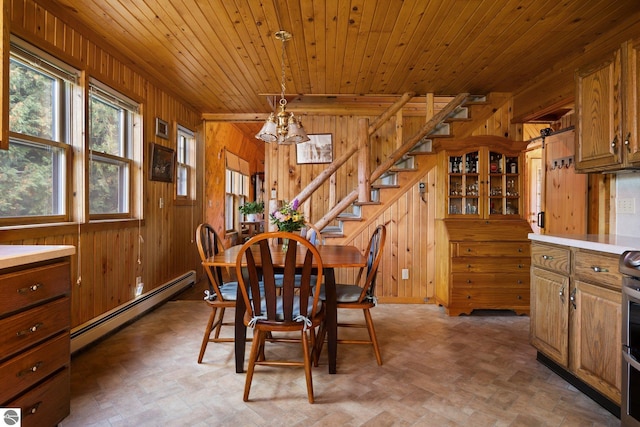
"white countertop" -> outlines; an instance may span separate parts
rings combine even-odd
[[[22,265],[51,259],[75,254],[75,246],[69,245],[0,245],[0,268],[4,268]]]
[[[583,235],[542,235],[530,233],[528,235],[529,240],[568,246],[590,250],[615,254],[621,254],[625,251],[630,250],[640,250],[640,238],[616,235],[597,235],[593,234]]]

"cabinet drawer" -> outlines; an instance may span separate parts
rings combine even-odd
[[[69,294],[70,272],[70,266],[69,262],[63,262],[24,270],[7,274],[0,275],[0,316],[38,303],[65,294]]]
[[[65,297],[0,320],[0,354],[0,360],[5,359],[20,351],[38,343],[45,339],[69,328],[70,322],[70,297]]]
[[[622,276],[619,272],[619,257],[612,254],[589,252],[577,250],[575,253],[575,260],[574,273],[577,279],[600,285],[605,285],[617,289],[621,289],[622,283]]]
[[[65,369],[28,392],[17,399],[8,403],[5,407],[20,407],[22,410],[22,427],[29,427],[54,426],[64,419],[70,412],[70,376],[69,367]]]
[[[507,287],[514,286],[512,287],[524,286],[528,289],[530,278],[529,270],[523,269],[524,271],[513,273],[458,273],[452,274],[452,278],[451,282],[454,287],[463,286],[494,286],[499,285]]]
[[[480,273],[506,273],[529,272],[530,262],[530,258],[519,258],[487,257],[481,258],[461,257],[452,259],[452,273],[459,273],[467,272]]]
[[[556,271],[561,273],[570,274],[570,252],[568,248],[562,248],[534,243],[531,248],[531,263],[536,266]]]
[[[453,256],[460,257],[530,257],[530,242],[499,242],[493,241],[491,242],[459,242],[454,244]]]
[[[496,308],[529,307],[530,297],[529,287],[516,287],[512,288],[502,287],[460,287],[452,289],[452,306],[475,308]]]
[[[67,332],[43,343],[35,348],[19,355],[0,365],[0,383],[6,385],[0,389],[0,405],[53,373],[69,363],[70,353],[70,340],[69,333]]]

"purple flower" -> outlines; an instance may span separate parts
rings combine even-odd
[[[298,209],[299,203],[298,199],[294,199],[292,203],[292,208],[294,211]]]

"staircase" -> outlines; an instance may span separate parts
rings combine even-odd
[[[315,225],[322,230],[323,240],[329,244],[345,244],[350,236],[355,236],[381,215],[388,205],[394,202],[413,187],[429,170],[436,166],[436,153],[445,148],[448,140],[465,138],[492,116],[509,99],[509,94],[494,93],[487,96],[481,96],[462,94],[455,97],[438,97],[439,104],[447,101],[444,107],[434,113],[434,120],[430,120],[420,132],[412,137],[390,157],[392,161],[383,163],[371,174],[372,180],[369,185],[370,200],[358,200],[357,188],[320,220]]]

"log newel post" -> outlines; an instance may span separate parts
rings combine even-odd
[[[370,150],[369,143],[369,122],[367,118],[363,118],[358,120],[357,136],[358,140],[358,200],[362,202],[369,202],[371,193],[370,186],[370,179],[371,173],[370,169],[369,154]]]

